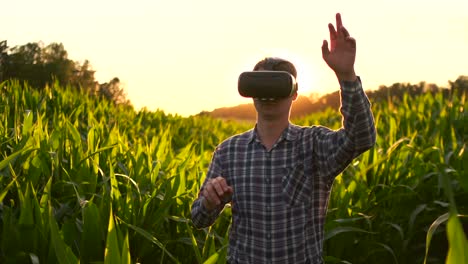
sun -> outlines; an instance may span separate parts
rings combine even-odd
[[[298,93],[301,95],[308,96],[312,93],[317,86],[317,82],[316,78],[317,72],[315,65],[310,55],[306,54],[302,55],[289,50],[272,49],[265,53],[264,57],[279,57],[287,60],[294,64],[296,68],[297,74],[297,80],[299,87]]]
[[[298,92],[302,95],[308,96],[310,93],[314,92],[314,88],[318,85],[316,85],[315,73],[318,72],[314,69],[314,65],[310,62],[302,60],[304,59],[298,58],[293,59],[290,60],[295,64],[297,72],[297,80],[299,88]]]

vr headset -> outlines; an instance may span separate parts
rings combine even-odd
[[[262,100],[272,100],[289,97],[297,91],[298,86],[296,80],[293,75],[285,71],[248,71],[240,74],[238,81],[238,91],[241,96],[246,97],[254,98]]]

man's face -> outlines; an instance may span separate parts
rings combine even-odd
[[[257,98],[253,99],[255,107],[260,118],[261,117],[271,119],[277,118],[285,115],[289,116],[290,109],[293,101],[297,98],[297,94],[293,94],[295,95],[289,97],[272,100],[261,100]]]

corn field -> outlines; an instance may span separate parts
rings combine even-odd
[[[117,105],[82,94],[76,89],[55,84],[39,90],[13,80],[0,85],[0,263],[225,263],[231,212],[227,207],[212,227],[198,230],[190,222],[190,207],[202,183],[215,146],[229,136],[249,129],[251,125],[212,119],[206,116],[180,117],[165,114],[161,111],[135,110],[128,106]],[[378,133],[376,146],[359,157],[336,180],[332,190],[325,229],[324,258],[327,263],[468,263],[468,195],[467,150],[468,126],[467,103],[465,95],[430,93],[418,97],[405,96],[401,101],[389,96],[388,100],[372,104]],[[300,125],[320,124],[334,128],[340,127],[341,119],[337,108],[293,121]]]

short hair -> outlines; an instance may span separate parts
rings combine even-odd
[[[265,70],[278,71],[284,71],[288,72],[296,78],[297,78],[297,72],[295,67],[291,62],[281,58],[275,57],[266,57],[266,58],[258,62],[255,66],[253,70],[254,71],[258,71],[261,67]]]

